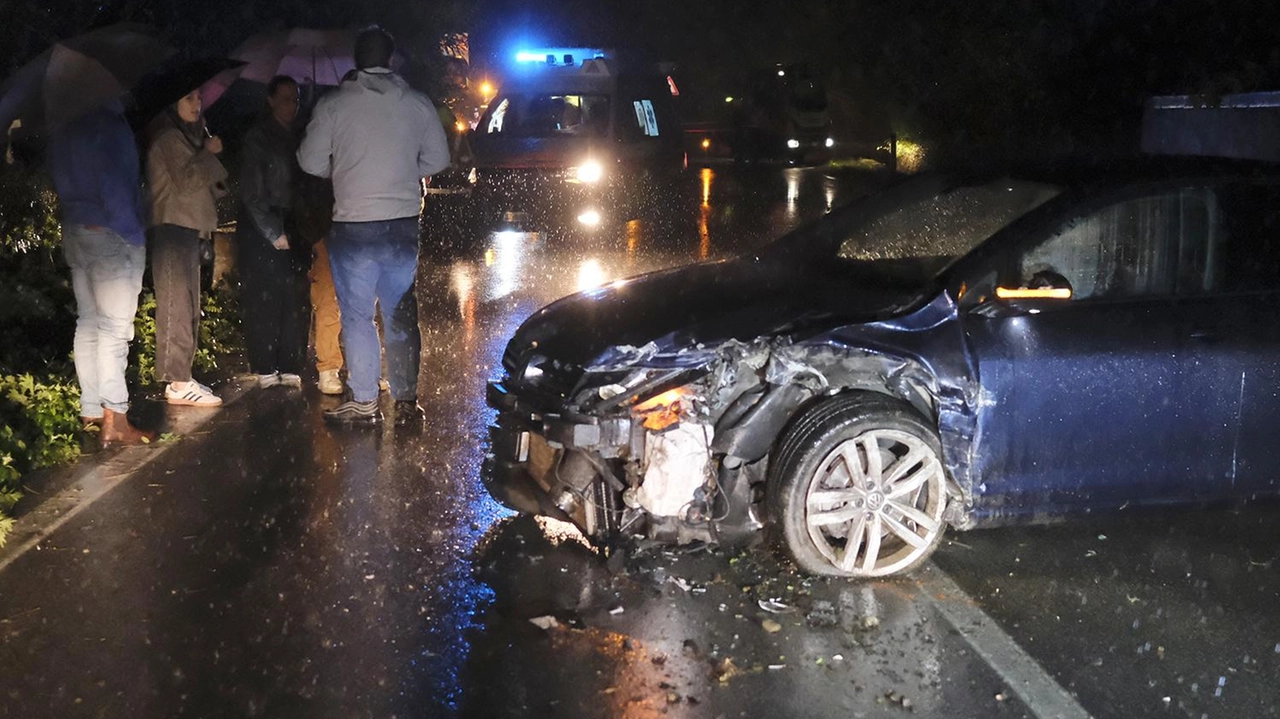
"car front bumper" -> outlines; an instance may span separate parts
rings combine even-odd
[[[502,382],[490,382],[487,388],[486,403],[499,411],[495,423],[489,427],[491,455],[482,477],[486,489],[497,501],[517,511],[547,515],[578,524],[588,531],[592,528],[592,519],[578,511],[569,500],[584,493],[595,477],[595,466],[602,458],[617,457],[633,443],[633,424],[629,418],[604,419],[540,411],[509,390]],[[575,461],[587,455],[591,457],[585,466]]]

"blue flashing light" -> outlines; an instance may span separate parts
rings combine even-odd
[[[520,64],[541,64],[550,66],[565,67],[574,66],[591,59],[609,57],[605,50],[597,48],[567,47],[547,47],[545,48],[529,48],[518,51],[515,56],[516,62]]]

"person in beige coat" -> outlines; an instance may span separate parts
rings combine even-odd
[[[198,335],[200,312],[200,239],[211,237],[218,223],[216,199],[226,193],[224,182],[228,174],[216,155],[222,153],[222,139],[208,135],[201,117],[202,103],[199,90],[194,90],[156,117],[149,127],[150,144],[147,154],[147,177],[152,199],[150,230],[152,270],[156,299],[156,377],[167,384],[164,395],[170,404],[206,407],[218,406],[223,402],[210,388],[194,380],[191,371]]]

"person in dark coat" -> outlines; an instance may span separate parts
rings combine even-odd
[[[299,173],[296,157],[298,139],[293,127],[299,108],[298,84],[288,76],[276,76],[268,85],[268,112],[245,136],[241,155],[240,212],[236,230],[243,286],[242,305],[250,370],[257,375],[260,386],[301,386],[300,374],[306,354],[309,325],[308,270],[310,250],[299,233],[293,232],[291,211],[294,206],[294,192]]]

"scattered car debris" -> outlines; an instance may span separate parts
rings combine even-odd
[[[743,670],[736,666],[731,658],[727,657],[714,665],[714,675],[720,684],[726,684],[735,677],[743,673]]]
[[[529,622],[544,630],[549,630],[555,628],[559,628],[562,626],[554,616],[548,615],[529,618]]]
[[[806,616],[806,620],[809,625],[816,628],[836,626],[839,622],[839,613],[835,606],[831,601],[819,601],[815,602]]]
[[[797,608],[787,604],[775,598],[762,599],[757,602],[760,608],[771,613],[780,614],[786,614],[796,612]]]

